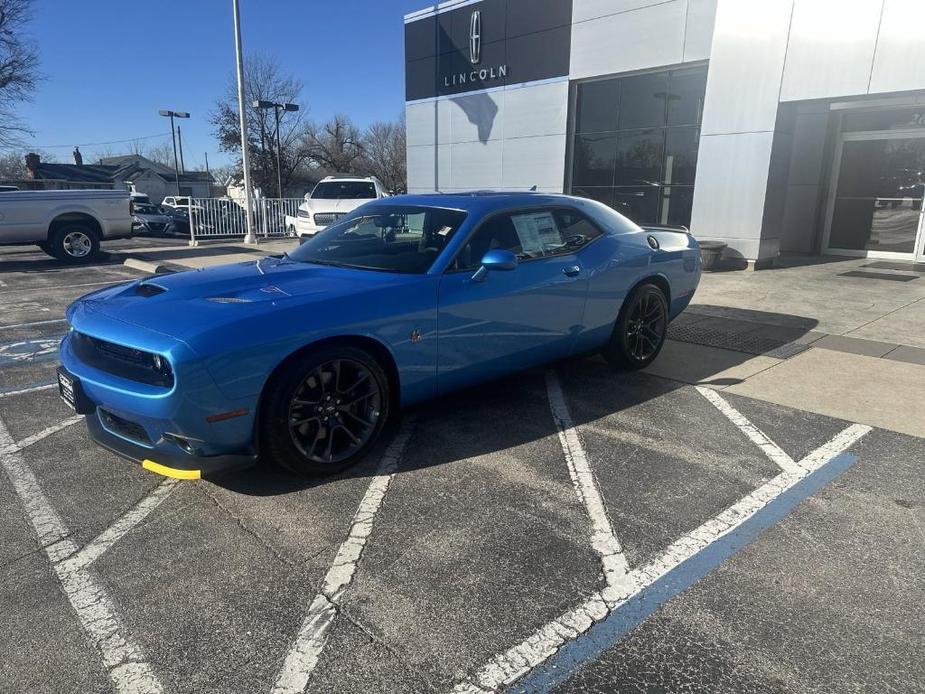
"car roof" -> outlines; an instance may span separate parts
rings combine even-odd
[[[389,205],[400,204],[404,205],[427,206],[485,212],[516,207],[531,207],[570,204],[585,204],[587,199],[561,194],[519,191],[475,190],[467,192],[413,194],[400,195],[382,199],[378,204]]]

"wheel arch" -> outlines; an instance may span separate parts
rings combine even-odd
[[[254,451],[259,452],[260,443],[259,438],[260,428],[259,424],[269,385],[277,374],[293,361],[314,350],[332,346],[348,346],[361,349],[367,352],[379,363],[388,378],[392,411],[396,412],[400,403],[400,379],[397,363],[391,351],[383,342],[369,336],[348,334],[325,337],[306,344],[288,354],[270,372],[264,382],[257,400],[254,421]]]
[[[626,301],[638,288],[644,284],[652,284],[658,287],[662,292],[665,298],[670,312],[671,306],[671,286],[669,280],[662,274],[658,273],[654,273],[645,276],[638,280],[628,289],[621,306],[620,314],[621,316],[626,305]]]
[[[60,213],[53,217],[49,223],[47,233],[46,240],[50,240],[57,229],[67,224],[74,223],[81,223],[85,224],[97,234],[98,240],[102,240],[103,233],[102,226],[97,218],[91,214],[81,211],[69,211]]]

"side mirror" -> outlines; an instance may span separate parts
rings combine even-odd
[[[481,265],[477,271],[473,274],[472,279],[479,282],[483,281],[486,277],[489,271],[508,271],[516,269],[518,265],[518,260],[515,254],[510,251],[501,249],[493,249],[485,253],[481,260]]]

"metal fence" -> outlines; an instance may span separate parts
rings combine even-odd
[[[245,237],[247,229],[244,205],[230,198],[191,198],[189,206],[180,206],[179,209],[187,213],[189,221],[191,243],[195,243],[197,239]],[[298,206],[305,200],[302,198],[257,198],[253,200],[254,230],[258,238],[281,237],[295,235],[291,220],[297,216]]]

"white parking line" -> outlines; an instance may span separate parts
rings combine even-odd
[[[156,508],[161,504],[179,483],[177,479],[167,479],[156,487],[152,492],[116,521],[108,528],[73,555],[59,562],[58,568],[62,571],[71,573],[84,569],[101,556],[120,539],[136,526]]]
[[[281,670],[272,690],[273,694],[297,694],[303,692],[326,644],[328,633],[336,617],[337,606],[341,597],[352,582],[361,554],[372,530],[374,520],[398,466],[405,447],[413,431],[413,421],[409,417],[387,448],[354,516],[347,538],[340,547],[330,568],[325,576],[321,590],[313,600],[296,638],[286,656]]]
[[[601,558],[605,580],[608,587],[625,593],[631,587],[625,583],[629,568],[621,545],[613,530],[606,508],[578,432],[573,423],[557,374],[549,369],[546,373],[546,384],[550,409],[557,426],[559,438],[570,476],[580,501],[584,504],[592,525],[591,544]]]
[[[797,472],[800,468],[791,457],[724,399],[713,389],[702,386],[695,386],[699,392],[764,452],[767,457],[784,471]]]
[[[25,508],[26,514],[38,537],[39,542],[52,564],[68,599],[91,642],[100,653],[103,663],[118,694],[161,694],[163,688],[140,650],[124,632],[113,602],[92,574],[85,570],[70,572],[62,570],[58,564],[60,560],[75,553],[78,548],[69,538],[70,532],[48,501],[32,471],[22,459],[20,449],[12,440],[4,423],[0,421],[0,463]]]
[[[8,325],[0,325],[0,330],[13,329],[58,323],[62,322],[66,322],[67,318],[62,318],[58,319],[55,319]],[[47,311],[49,309],[41,309]]]
[[[521,643],[494,657],[466,681],[459,683],[453,690],[454,694],[487,694],[495,692],[523,678],[542,665],[541,671],[530,675],[531,683],[519,683],[524,691],[549,691],[554,683],[566,679],[574,667],[594,657],[598,651],[611,645],[644,619],[660,604],[701,577],[693,570],[685,576],[682,565],[699,557],[706,557],[707,571],[724,557],[720,550],[715,557],[707,557],[707,550],[735,533],[784,495],[793,491],[811,475],[818,472],[872,429],[858,424],[849,427],[795,465],[793,470],[784,471],[715,517],[673,543],[654,561],[629,573],[626,581],[634,590],[614,601],[603,591],[594,593],[582,603],[543,626]],[[572,645],[596,623],[617,619],[618,623],[611,627],[611,640],[601,639],[585,649],[586,653],[564,653],[565,647]],[[730,554],[745,545],[746,541],[734,541],[724,548]],[[670,575],[674,577],[669,588],[656,584]],[[811,489],[802,496],[788,500],[794,505],[811,493]],[[554,655],[557,660],[543,666]]]
[[[0,442],[0,455],[4,455],[17,452],[32,445],[48,436],[83,420],[83,415],[76,415],[16,442],[4,443]]]
[[[41,385],[27,387],[16,390],[9,390],[0,392],[0,399],[39,391],[56,387],[58,383],[50,383]]]

